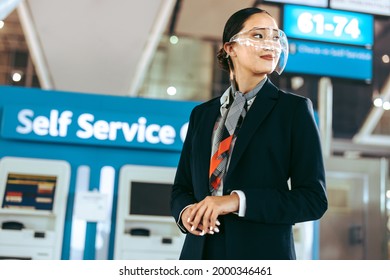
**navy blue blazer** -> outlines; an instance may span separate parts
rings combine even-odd
[[[297,223],[321,218],[328,206],[325,185],[325,173],[318,129],[314,120],[312,104],[309,99],[280,90],[268,80],[257,95],[240,128],[231,158],[230,165],[224,180],[224,194],[229,194],[233,190],[241,190],[245,193],[247,206],[245,217],[239,217],[234,213],[223,216],[227,259],[296,259],[293,239],[292,226]],[[172,215],[179,224],[179,214],[185,206],[201,201],[209,194],[209,166],[213,128],[220,112],[220,98],[215,98],[194,108],[191,114],[187,135],[183,147],[172,189],[171,202]],[[202,259],[205,237],[197,236],[187,233],[180,259]],[[287,185],[290,178],[291,189]]]

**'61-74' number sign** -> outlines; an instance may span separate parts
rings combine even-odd
[[[284,30],[287,36],[292,38],[314,40],[319,41],[363,46],[367,48],[371,48],[373,44],[373,17],[372,15],[320,8],[305,7],[292,5],[285,5],[284,12]]]

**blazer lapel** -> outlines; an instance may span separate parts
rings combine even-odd
[[[257,94],[256,98],[246,116],[241,128],[235,144],[231,158],[230,164],[227,175],[235,168],[239,160],[257,129],[265,119],[268,114],[269,114],[276,103],[279,96],[278,89],[269,79],[267,81],[261,89]]]
[[[220,99],[218,98],[213,102],[211,103],[209,107],[205,108],[206,112],[202,117],[201,122],[201,129],[199,129],[199,137],[197,137],[198,144],[199,158],[199,166],[198,166],[200,174],[199,178],[205,178],[201,185],[205,186],[205,196],[209,195],[209,173],[211,153],[212,139],[212,135],[216,121],[220,113]]]

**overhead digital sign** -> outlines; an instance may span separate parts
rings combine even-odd
[[[328,0],[264,0],[264,2],[274,2],[278,3],[295,4],[304,5],[320,7],[327,7],[328,5]]]
[[[371,50],[359,47],[334,44],[296,40],[289,40],[289,60],[284,71],[288,72],[332,77],[345,78],[364,81],[368,83],[372,81],[372,63],[373,55]]]
[[[374,20],[372,15],[342,11],[320,8],[307,7],[292,5],[284,5],[284,19],[283,21],[284,31],[288,37],[336,43],[363,46],[367,48],[371,48],[373,44],[373,26]]]
[[[388,16],[390,16],[390,0],[374,0],[376,1],[370,0],[330,0],[330,7],[334,9],[339,9],[358,12],[373,14]]]

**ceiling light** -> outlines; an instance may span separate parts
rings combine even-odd
[[[373,103],[375,107],[382,107],[383,103],[383,102],[382,98],[378,97],[374,99]]]
[[[390,102],[389,101],[385,101],[384,103],[383,101],[383,109],[386,110],[390,110]]]
[[[382,56],[382,59],[383,63],[387,63],[386,64],[390,62],[390,58],[389,55],[386,54]]]
[[[173,35],[169,38],[171,39],[169,39],[171,44],[177,44],[179,42],[179,38],[177,36]]]
[[[22,73],[18,71],[14,71],[16,72],[13,72],[12,76],[12,80],[15,82],[17,82],[21,81],[22,77]]]
[[[291,80],[291,86],[293,90],[297,90],[303,86],[304,84],[304,79],[301,77],[293,77]]]
[[[171,86],[167,88],[167,94],[172,96],[176,94],[177,92],[176,88],[173,86]]]

